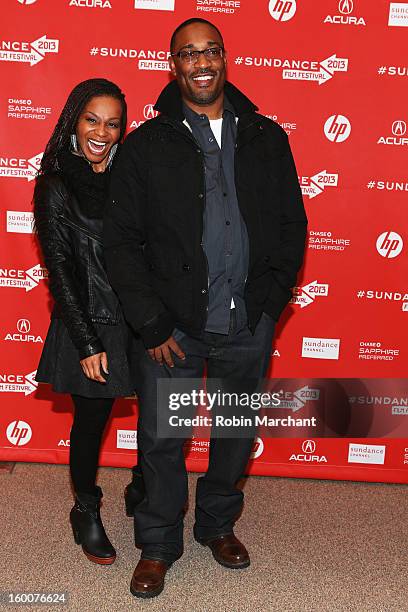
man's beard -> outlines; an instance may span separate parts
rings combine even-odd
[[[205,90],[197,92],[193,87],[188,87],[190,98],[192,103],[202,106],[207,106],[212,104],[219,98],[222,93],[224,88],[225,78],[223,75],[218,74],[219,81],[216,88],[212,91],[207,91]],[[214,72],[207,70],[197,71],[193,76],[196,76],[202,74],[213,74],[215,77],[217,74],[214,70]]]
[[[190,91],[191,101],[198,105],[207,106],[213,103],[218,99],[222,92],[222,88],[221,90],[217,90],[213,92],[202,92],[199,96],[194,93]]]

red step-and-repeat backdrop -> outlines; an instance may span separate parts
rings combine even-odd
[[[45,386],[37,387],[34,376],[48,326],[50,304],[46,276],[32,224],[32,190],[41,155],[70,89],[81,80],[100,75],[116,82],[125,90],[129,108],[129,130],[154,117],[153,102],[170,77],[167,62],[170,34],[181,21],[194,16],[212,20],[223,32],[228,53],[229,79],[257,103],[261,112],[278,122],[287,131],[295,157],[309,220],[307,255],[293,299],[281,318],[272,352],[271,375],[283,397],[279,415],[300,418],[318,415],[321,429],[277,428],[274,437],[258,436],[249,473],[404,482],[408,482],[408,441],[404,439],[408,420],[408,394],[406,385],[408,297],[407,281],[407,144],[407,50],[408,3],[385,0],[102,0],[3,0],[0,46],[1,93],[0,98],[0,170],[1,216],[0,291],[2,311],[0,322],[0,460],[68,462],[71,398],[54,394]],[[118,401],[100,460],[103,465],[130,466],[135,462],[137,402],[129,400]],[[188,465],[191,470],[205,470],[209,442],[195,437],[186,447]],[[344,378],[356,379],[347,390],[339,381]],[[330,400],[338,391],[344,395],[344,403]]]

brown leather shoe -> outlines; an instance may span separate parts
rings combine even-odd
[[[242,569],[248,567],[250,564],[250,560],[248,552],[244,546],[233,533],[206,540],[197,540],[202,544],[209,547],[211,549],[214,559],[223,566],[233,569]]]
[[[160,594],[164,587],[164,580],[166,573],[170,566],[170,565],[163,561],[146,559],[140,559],[134,571],[131,582],[130,589],[131,593],[136,597],[145,598],[151,598]]]

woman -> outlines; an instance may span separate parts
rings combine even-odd
[[[92,562],[109,565],[115,561],[116,553],[105,532],[100,516],[101,489],[95,484],[101,440],[115,398],[133,393],[128,367],[127,353],[131,339],[116,297],[108,282],[104,266],[101,240],[103,211],[108,194],[110,172],[117,148],[125,133],[127,108],[124,95],[115,84],[104,79],[91,79],[78,84],[69,96],[43,156],[34,192],[34,210],[36,226],[49,276],[49,286],[55,302],[50,325],[36,376],[38,382],[50,383],[56,392],[71,394],[75,409],[70,438],[70,471],[76,498],[70,516],[75,540]],[[130,512],[132,499],[127,499]]]

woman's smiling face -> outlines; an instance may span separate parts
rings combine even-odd
[[[122,106],[120,101],[110,96],[95,96],[85,106],[79,117],[76,128],[76,135],[79,148],[83,155],[93,166],[94,171],[100,172],[105,170],[110,150],[119,141],[121,124],[122,110]]]

